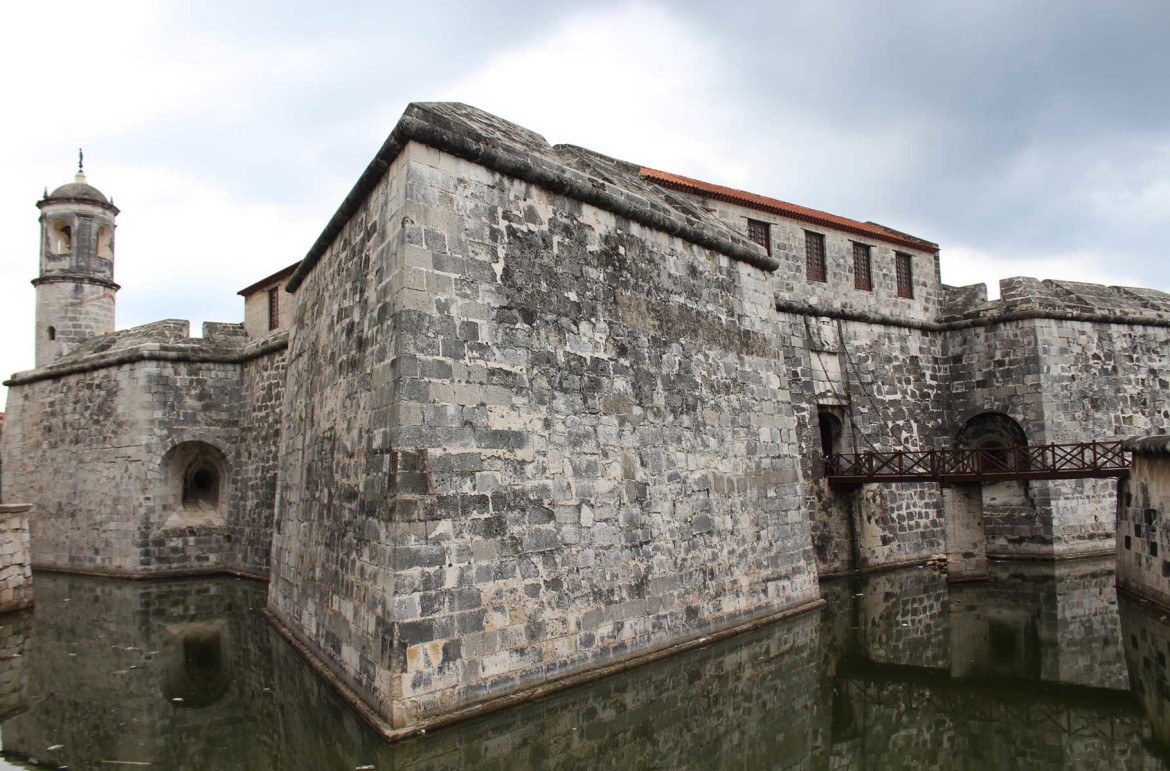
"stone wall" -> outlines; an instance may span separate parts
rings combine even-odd
[[[1042,377],[1048,441],[1061,443],[1098,439],[1121,439],[1170,429],[1170,348],[1165,327],[1136,324],[1093,323],[1052,319],[1037,326],[1041,348],[1046,352]],[[1113,548],[1116,484],[1111,480],[1074,480],[1048,483],[1054,534],[1054,550],[1058,555]]]
[[[718,217],[728,228],[746,233],[748,219],[769,223],[770,253],[779,266],[769,278],[787,335],[781,337],[802,450],[802,475],[810,482],[806,499],[819,575],[925,560],[944,549],[938,490],[934,485],[871,486],[861,491],[837,491],[824,484],[818,408],[831,408],[843,421],[842,453],[901,449],[917,450],[938,446],[943,422],[941,336],[928,328],[940,312],[945,295],[939,280],[935,245],[866,223],[851,223],[867,232],[848,231],[849,221],[781,202],[747,205],[698,189],[684,189],[684,197]],[[825,281],[810,278],[805,260],[808,233],[823,235],[825,250]],[[856,288],[853,243],[870,246],[872,288]],[[894,254],[909,255],[913,297],[899,296]]]
[[[959,433],[968,422],[987,412],[1006,415],[1021,425],[1029,444],[1044,444],[1047,440],[1043,392],[1040,381],[1041,360],[1035,320],[1021,320],[955,329],[944,334],[947,363],[945,399],[946,431],[941,437],[943,447],[956,447]],[[1053,525],[1049,511],[1037,508],[1037,496],[1046,495],[1052,482],[1033,481],[1022,485],[1010,483],[985,487],[983,499],[983,521],[987,552],[992,554],[1050,556],[1053,548]]]
[[[809,602],[818,595],[798,469],[796,425],[766,271],[428,146],[410,142],[352,213],[299,291],[296,332],[290,347],[281,490],[270,606],[398,727]],[[505,140],[548,155],[533,137],[514,126]]]
[[[942,437],[941,362],[938,335],[902,326],[782,313],[791,330],[785,350],[803,452],[803,473],[813,484],[814,495],[807,499],[820,575],[919,561],[945,550],[940,492],[934,484],[867,485],[859,489],[835,489],[825,485],[818,410],[828,408],[841,416],[843,434],[840,452],[923,450],[938,446]]]
[[[279,477],[279,451],[286,368],[286,354],[282,347],[268,354],[250,359],[241,365],[241,395],[236,456],[238,466],[228,522],[230,564],[234,570],[267,577],[269,569],[277,485]]]
[[[1170,436],[1162,434],[1126,442],[1127,449],[1134,454],[1130,476],[1120,483],[1116,522],[1116,573],[1118,586],[1170,609],[1170,493]]]
[[[30,504],[0,504],[0,614],[32,606],[33,600],[33,584],[31,568],[29,534]]]

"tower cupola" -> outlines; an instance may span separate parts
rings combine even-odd
[[[87,338],[115,331],[115,294],[120,287],[114,282],[114,241],[115,219],[119,211],[101,191],[87,182],[83,167],[83,158],[79,152],[78,169],[73,182],[62,185],[46,195],[36,204],[40,210],[41,236],[39,276],[33,281],[37,294],[36,365],[42,367],[52,363]]]

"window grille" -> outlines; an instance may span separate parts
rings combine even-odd
[[[268,327],[270,331],[278,329],[279,325],[279,287],[272,287],[268,289]]]
[[[904,253],[899,252],[895,253],[896,267],[897,291],[899,297],[908,298],[913,298],[912,267],[912,260],[911,255]]]
[[[826,275],[825,243],[823,234],[806,231],[806,275],[808,280],[824,282],[827,280]]]
[[[768,254],[771,255],[770,238],[770,227],[769,223],[748,219],[748,235],[750,240],[764,247]]]
[[[855,288],[859,290],[872,291],[871,257],[871,246],[854,242],[853,247]]]

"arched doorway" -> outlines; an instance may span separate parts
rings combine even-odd
[[[818,407],[818,423],[822,454],[826,458],[842,452],[843,438],[843,422],[833,407]]]

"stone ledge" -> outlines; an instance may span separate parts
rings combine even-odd
[[[238,351],[222,350],[211,350],[202,344],[146,343],[101,354],[96,354],[77,361],[14,374],[10,379],[3,382],[4,386],[16,386],[78,374],[144,361],[162,361],[188,363],[212,363],[239,364],[284,350],[288,347],[288,333],[284,331]]]
[[[1165,455],[1170,456],[1170,434],[1162,434],[1128,439],[1122,443],[1123,449],[1129,452],[1144,455]]]

